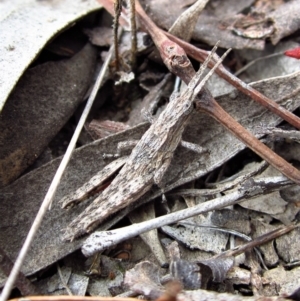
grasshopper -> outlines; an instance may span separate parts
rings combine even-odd
[[[179,96],[173,97],[164,110],[157,119],[144,134],[132,151],[126,162],[118,174],[107,188],[74,220],[70,223],[65,232],[64,239],[68,240],[72,240],[77,237],[92,231],[110,215],[131,204],[137,200],[147,192],[155,184],[159,186],[164,175],[170,164],[176,149],[181,142],[182,134],[189,120],[194,108],[194,100],[216,68],[220,65],[230,49],[221,57],[207,75],[202,80],[202,75],[212,57],[216,52],[217,46],[215,46],[207,59],[203,64],[190,82],[187,87]],[[84,198],[81,194],[82,188],[74,194],[81,197],[72,199],[73,197],[67,196],[62,199],[63,207],[70,206],[70,204],[78,202]],[[84,186],[95,191],[97,175],[92,182],[94,182]],[[111,170],[110,165],[106,169]]]

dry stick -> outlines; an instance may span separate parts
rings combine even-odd
[[[119,20],[122,10],[122,4],[123,0],[114,0],[114,11],[115,15],[113,24],[114,36],[114,43],[115,59],[115,63],[116,71],[120,70],[119,69],[119,60],[118,41],[118,36]]]
[[[150,220],[118,229],[106,231],[100,231],[92,233],[83,244],[82,249],[82,253],[87,257],[111,247],[126,240],[153,229],[177,222],[184,219],[215,210],[221,209],[241,202],[247,199],[252,198],[258,195],[261,195],[262,191],[269,193],[273,191],[277,190],[288,183],[287,179],[282,176],[277,177],[273,177],[261,179],[253,179],[246,181],[233,192],[226,195],[200,204],[189,208],[172,213]]]
[[[221,65],[216,69],[216,73],[225,80],[240,91],[247,95],[274,113],[279,116],[298,129],[300,129],[300,118],[295,115],[291,112],[279,105],[271,99],[262,94],[249,85],[245,83],[225,69],[223,65]],[[208,55],[208,52],[204,50],[198,48],[174,36],[169,33],[165,32],[166,36],[179,45],[185,50],[187,54],[193,58],[198,61],[203,62]],[[208,65],[211,69],[214,64],[215,64],[212,60]]]
[[[137,43],[137,32],[136,25],[135,6],[135,0],[129,0],[130,14],[131,35],[131,68],[134,69],[136,64]]]
[[[300,171],[294,167],[281,157],[275,153],[265,145],[229,115],[215,100],[207,88],[201,92],[201,98],[196,99],[196,106],[197,110],[206,112],[220,123],[245,144],[269,163],[285,175],[296,183],[300,185]],[[168,39],[164,33],[158,28],[146,14],[137,0],[136,5],[136,10],[140,17],[141,24],[145,27],[152,37],[153,40],[159,50],[163,60],[169,70],[177,75],[187,84],[190,82],[195,74],[195,71],[189,61],[184,51],[180,46]],[[278,108],[278,109],[283,110],[283,109],[274,102]],[[243,83],[244,87],[248,87],[249,86]]]
[[[290,226],[281,227],[274,230],[268,233],[266,233],[248,242],[233,249],[226,251],[214,256],[209,259],[221,258],[226,257],[237,256],[251,249],[264,244],[285,234],[299,227],[300,226],[294,225],[288,225]]]
[[[13,287],[14,283],[24,261],[26,255],[28,251],[36,233],[52,201],[65,169],[70,159],[72,153],[74,149],[78,138],[95,98],[103,79],[113,52],[113,46],[111,46],[104,63],[102,67],[87,103],[80,119],[70,142],[66,152],[60,164],[52,181],[45,197],[38,212],[34,221],[31,227],[24,243],[16,260],[12,270],[7,280],[3,289],[0,297],[0,301],[6,301]]]
[[[147,15],[141,6],[138,0],[136,0],[136,10],[140,18],[140,22],[142,26],[146,29],[151,36],[155,44],[159,51],[164,63],[172,73],[174,73],[182,78],[182,76],[178,75],[174,69],[174,65],[178,66],[178,70],[181,72],[186,69],[191,69],[191,67],[194,72],[193,73],[194,76],[195,72],[183,48],[178,45],[167,38],[163,31],[159,29]]]
[[[25,298],[24,297],[12,299],[8,300],[11,301],[59,301],[137,301],[140,299],[131,298],[107,297],[95,296],[97,297],[85,296],[29,296]]]
[[[271,99],[262,94],[249,85],[245,83],[225,69],[223,65],[221,65],[216,69],[216,73],[237,89],[250,97],[295,127],[300,129],[300,118],[279,105]],[[157,39],[157,46],[159,49],[164,46],[159,41],[166,39],[166,35],[171,40],[183,48],[187,54],[196,60],[202,62],[204,62],[208,55],[207,51],[200,49],[181,39],[167,32],[165,32],[158,28],[146,14],[137,0],[136,2],[136,10],[139,14],[141,23],[150,34],[155,42]],[[113,15],[113,8],[112,0],[98,0],[105,8],[109,12]],[[121,15],[120,24],[129,26],[127,22]],[[210,69],[215,64],[212,60],[208,65]],[[169,40],[168,44],[172,47]]]
[[[256,153],[262,158],[273,166],[278,170],[296,183],[300,185],[300,171],[294,167],[281,157],[274,152],[259,140],[241,125],[234,119],[217,103],[212,96],[209,101],[210,102],[196,101],[196,109],[207,113],[219,122],[225,127],[234,135]]]

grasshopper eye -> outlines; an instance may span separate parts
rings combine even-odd
[[[189,102],[189,103],[184,104],[184,113],[185,115],[189,115],[193,109],[194,105],[193,107],[193,102]]]

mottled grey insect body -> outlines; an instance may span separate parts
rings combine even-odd
[[[208,73],[204,79],[200,82],[201,77],[211,57],[211,55],[201,67],[184,92],[178,97],[169,102],[165,109],[158,118],[151,126],[134,148],[126,163],[122,168],[117,176],[111,183],[66,229],[65,239],[73,239],[79,236],[92,231],[99,224],[104,221],[107,217],[134,202],[148,191],[153,184],[159,185],[165,173],[171,162],[174,152],[181,141],[183,131],[190,117],[193,110],[193,101],[217,66],[221,63],[222,59],[220,59],[213,69]],[[215,49],[211,52],[214,53]]]

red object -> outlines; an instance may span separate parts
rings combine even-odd
[[[285,55],[291,57],[298,59],[300,59],[300,47],[296,47],[298,48],[288,50],[284,52]]]

